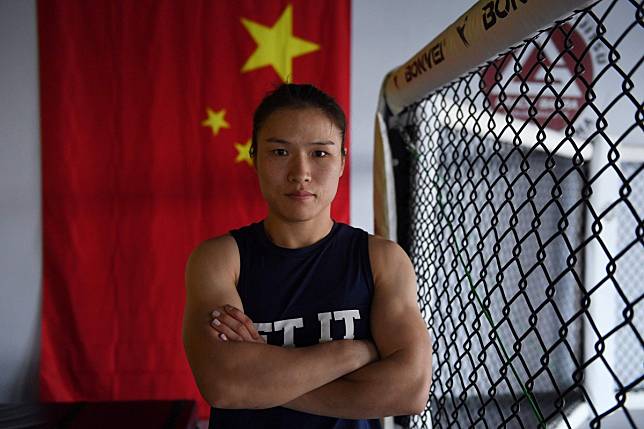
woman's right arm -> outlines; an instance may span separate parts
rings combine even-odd
[[[195,379],[202,395],[214,408],[267,408],[281,405],[372,362],[375,358],[373,347],[362,341],[347,340],[333,341],[308,347],[286,348],[266,344],[246,342],[221,341],[210,325],[212,310],[228,304],[243,310],[243,305],[235,287],[239,273],[239,254],[235,239],[227,235],[203,243],[190,256],[186,269],[186,302],[183,325],[184,348]]]

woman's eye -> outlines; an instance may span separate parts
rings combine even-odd
[[[271,151],[276,155],[279,156],[283,156],[287,155],[287,151],[284,149],[275,149]]]
[[[314,151],[314,156],[317,157],[324,157],[328,156],[328,152],[320,150],[316,150],[318,151]]]

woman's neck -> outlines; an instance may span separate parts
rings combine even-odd
[[[264,221],[264,229],[269,239],[276,245],[280,247],[292,249],[300,248],[309,246],[321,240],[330,233],[334,223],[330,216],[320,219],[298,222],[291,222],[283,220],[269,214]]]

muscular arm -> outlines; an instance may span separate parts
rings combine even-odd
[[[228,235],[203,243],[190,257],[186,271],[186,302],[183,327],[184,348],[196,381],[202,395],[212,406],[220,408],[266,408],[283,404],[332,381],[367,364],[375,359],[374,353],[366,342],[349,340],[337,341],[301,348],[286,348],[256,343],[221,341],[217,339],[216,332],[210,328],[210,310],[228,304],[244,309],[235,287],[239,269],[239,253],[234,239]]]
[[[370,237],[370,256],[374,275],[375,291],[371,311],[371,323],[372,331],[381,359],[339,379],[311,391],[284,405],[290,408],[311,413],[346,418],[372,418],[390,415],[401,415],[418,414],[426,407],[431,379],[431,348],[429,335],[416,302],[416,280],[411,263],[402,249],[394,243],[375,237]]]

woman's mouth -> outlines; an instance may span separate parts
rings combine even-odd
[[[294,191],[296,192],[289,193],[286,195],[290,198],[297,200],[307,200],[314,197],[316,195],[312,193],[307,191]]]

